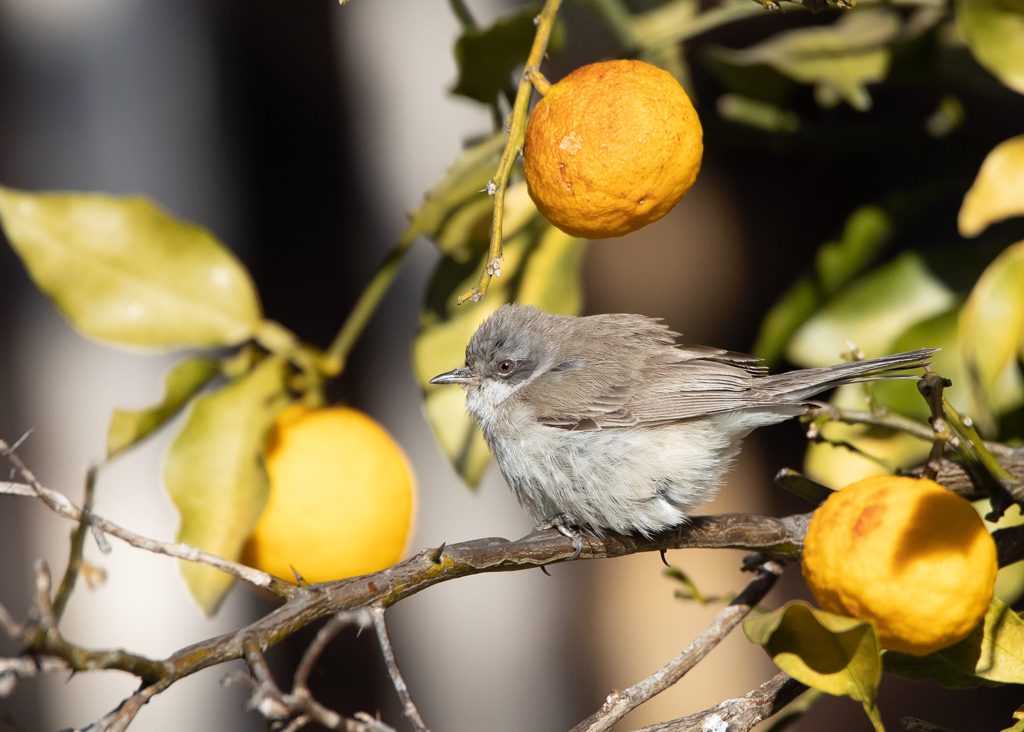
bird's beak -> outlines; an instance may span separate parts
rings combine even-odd
[[[429,384],[466,384],[475,382],[475,378],[469,368],[463,367],[438,375],[430,380]]]

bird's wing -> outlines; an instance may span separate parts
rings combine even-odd
[[[756,377],[764,375],[765,369],[755,357],[703,346],[672,346],[662,342],[661,347],[643,348],[643,344],[627,344],[630,350],[639,346],[650,355],[638,363],[634,351],[627,353],[617,344],[610,342],[605,353],[578,359],[561,370],[550,372],[528,386],[532,403],[547,405],[539,420],[544,425],[570,430],[588,430],[661,424],[717,413],[780,405],[783,401],[756,388]],[[581,379],[573,370],[590,369],[589,378]]]

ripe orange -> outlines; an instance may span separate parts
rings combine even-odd
[[[995,543],[972,505],[933,481],[893,476],[877,476],[858,481],[831,495],[813,515],[805,540],[802,565],[807,584],[823,610],[875,622],[883,648],[919,655],[930,653],[962,640],[979,624],[991,603],[998,566]]]
[[[405,550],[414,513],[416,494],[414,477],[403,451],[386,430],[368,416],[351,408],[341,407],[313,410],[301,405],[291,405],[280,414],[269,433],[265,455],[272,488],[266,510],[244,548],[243,562],[288,580],[293,579],[292,566],[309,582],[320,582],[374,572],[398,562]]]
[[[552,86],[534,109],[527,126],[524,153],[524,170],[529,194],[543,215],[556,226],[570,235],[596,239],[621,236],[660,219],[671,210],[693,184],[700,167],[702,152],[702,130],[698,116],[686,93],[671,74],[655,66],[636,60],[617,60],[582,66]]]

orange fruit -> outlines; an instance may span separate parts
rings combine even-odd
[[[552,86],[537,104],[528,122],[524,150],[524,170],[529,194],[543,215],[560,229],[572,235],[594,239],[621,236],[660,219],[671,210],[693,184],[700,167],[702,152],[702,130],[698,116],[685,91],[671,74],[655,66],[636,60],[618,60],[582,66]]]
[[[416,495],[414,475],[402,450],[386,430],[368,416],[347,406],[313,410],[302,405],[291,405],[279,415],[268,435],[265,457],[271,483],[269,502],[243,552],[244,563],[288,580],[293,579],[292,566],[308,582],[320,582],[371,573],[396,563],[405,551],[414,514]]]
[[[933,481],[907,477],[877,476],[858,481],[831,495],[813,515],[805,540],[801,566],[808,586],[821,607],[829,612],[875,622],[883,648],[922,656],[961,641],[979,624],[991,603],[998,566],[995,543],[972,505]]]

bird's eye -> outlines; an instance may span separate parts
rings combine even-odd
[[[497,367],[499,375],[504,376],[511,375],[515,370],[517,363],[512,360],[504,360],[499,363]]]

